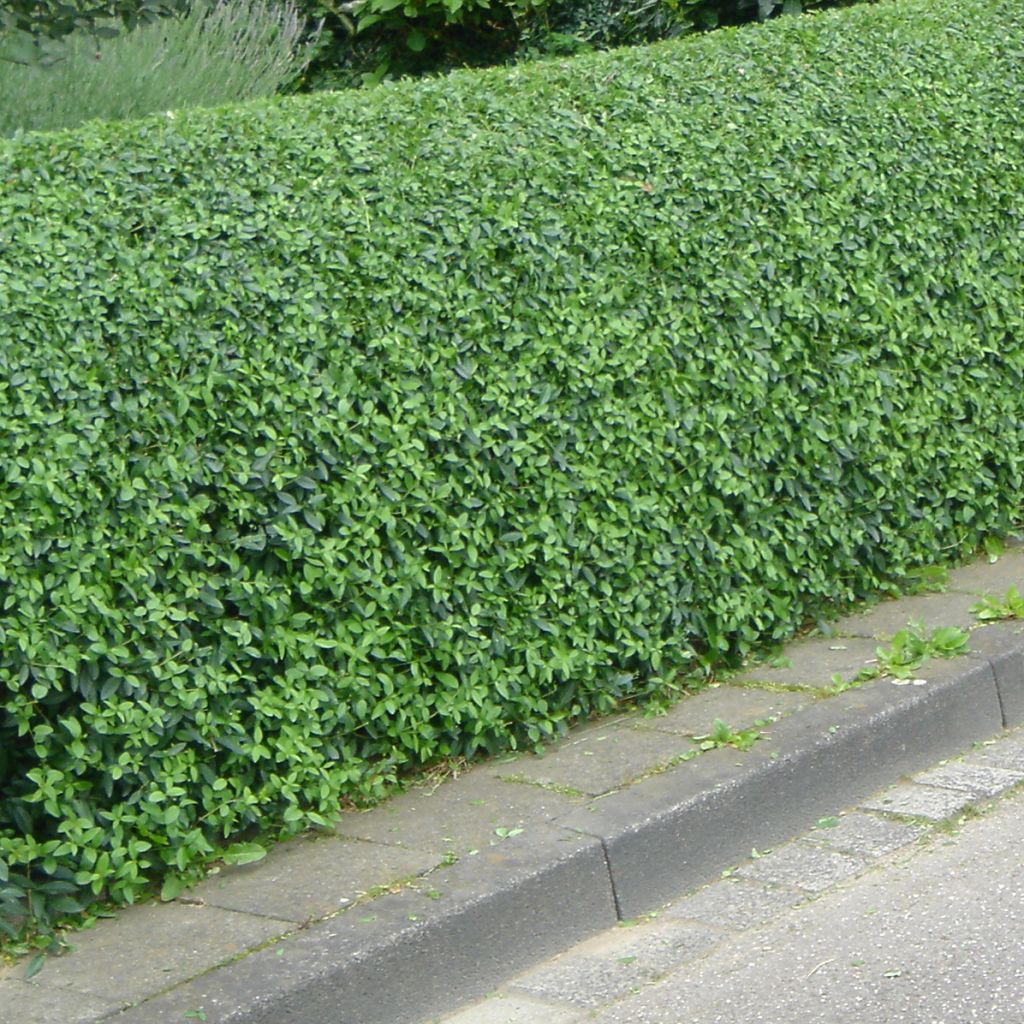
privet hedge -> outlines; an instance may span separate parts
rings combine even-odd
[[[289,831],[328,819],[340,797],[373,794],[404,765],[546,738],[568,719],[606,708],[694,656],[736,655],[904,572],[1012,528],[1024,493],[1024,87],[1024,25],[1017,0],[908,0],[636,50],[386,88],[24,138],[0,147],[0,466],[0,779],[0,866],[22,888],[48,879],[130,900],[146,879],[208,857],[216,840],[255,825]]]

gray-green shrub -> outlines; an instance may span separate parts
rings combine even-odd
[[[198,106],[212,106],[273,95],[282,85],[303,71],[309,49],[302,40],[306,25],[294,5],[276,0],[220,0],[212,6],[199,0],[184,17],[165,17],[108,39],[80,31],[63,40],[61,60],[54,64],[22,64],[0,61],[0,134],[10,135],[19,130],[47,130],[71,127],[90,119],[126,119],[156,112]]]

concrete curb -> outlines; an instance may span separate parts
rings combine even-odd
[[[773,729],[769,741],[774,752],[758,751],[738,760],[734,750],[717,750],[681,771],[653,778],[638,792],[632,787],[573,814],[562,824],[601,839],[605,847],[619,909],[626,919],[644,913],[717,876],[723,868],[747,855],[752,846],[770,846],[805,830],[820,816],[860,799],[886,784],[997,733],[1004,726],[993,671],[986,661],[966,661],[935,666],[925,687],[894,687],[889,681],[879,681],[786,719]]]
[[[365,914],[349,914],[314,925],[295,938],[260,951],[112,1018],[119,1024],[161,1024],[180,1021],[200,1007],[210,1024],[277,1024],[288,1021],[316,1024],[390,1024],[424,1018],[450,1008],[454,997],[484,995],[498,979],[614,924],[617,920],[607,867],[600,841],[561,829],[543,829],[524,842],[511,841],[438,874],[439,897],[435,902],[419,893],[405,892],[375,900]]]
[[[833,697],[801,703],[792,692],[779,697],[788,714],[769,728],[751,750],[717,749],[597,798],[582,798],[545,808],[534,820],[448,866],[431,868],[416,888],[389,894],[298,929],[279,909],[262,918],[269,939],[250,939],[234,960],[214,959],[130,1000],[108,995],[119,979],[83,984],[89,961],[66,957],[73,973],[47,972],[31,982],[0,971],[0,1024],[93,1024],[159,1024],[201,1019],[209,1024],[418,1024],[484,995],[511,975],[622,920],[643,914],[716,877],[757,847],[765,849],[808,829],[816,819],[1024,721],[1024,623],[1011,622],[974,630],[969,655],[948,661],[931,661],[921,670],[926,683],[898,685],[883,678]],[[738,687],[709,696],[705,713],[736,705]],[[260,921],[259,914],[207,906],[219,921]],[[169,907],[150,908],[157,926]],[[76,996],[85,998],[72,1015],[66,1007]],[[359,849],[386,850],[367,841]]]

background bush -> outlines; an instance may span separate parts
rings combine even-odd
[[[641,44],[692,32],[807,11],[847,5],[858,0],[409,0],[403,4],[388,0],[355,0],[340,4],[323,0],[303,0],[310,19],[325,25],[314,61],[304,82],[305,89],[353,87],[388,76],[418,75],[468,66],[482,66],[586,50]]]
[[[98,39],[81,31],[64,40],[61,60],[53,65],[0,62],[0,134],[9,135],[18,129],[37,130],[71,127],[91,118],[122,119],[191,106],[209,106],[272,95],[302,72],[312,52],[300,41],[307,29],[295,6],[271,0],[256,0],[244,4],[223,0],[215,4],[197,3],[185,16],[163,18],[110,37]]]
[[[681,35],[693,26],[686,18],[686,5],[668,0],[636,0],[624,3],[619,0],[550,0],[536,15],[522,26],[518,47],[521,53],[571,53],[590,48],[609,48],[622,45],[636,45]]]
[[[79,889],[131,900],[148,880],[209,858],[219,840],[255,827],[293,831],[328,819],[341,797],[376,796],[407,766],[535,741],[645,689],[693,658],[737,657],[908,570],[1010,530],[1024,496],[1024,157],[1021,152],[1024,30],[1015,0],[910,0],[644,48],[323,97],[303,97],[0,143],[0,713],[0,901],[60,911]]]

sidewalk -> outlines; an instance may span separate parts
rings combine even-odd
[[[946,591],[888,601],[833,624],[833,635],[797,641],[786,648],[787,663],[753,667],[677,705],[660,718],[628,714],[581,727],[543,757],[518,755],[476,766],[459,777],[409,791],[370,811],[345,813],[334,835],[298,839],[275,848],[261,863],[222,870],[171,903],[133,907],[71,938],[77,951],[51,961],[29,982],[22,967],[0,969],[0,1024],[158,1024],[202,1019],[211,1024],[418,1024],[484,995],[510,976],[624,919],[635,918],[718,876],[757,845],[776,845],[894,781],[1024,721],[1024,621],[979,626],[970,609],[982,592],[1001,597],[1012,584],[1024,591],[1024,548],[1014,545],[993,564],[981,561],[951,573]],[[875,648],[914,619],[926,625],[972,628],[968,655],[925,663],[915,684],[895,685],[887,677],[836,693],[833,676],[849,680],[875,656]],[[692,738],[710,733],[717,718],[737,733],[751,730],[746,751],[726,745],[702,751]]]

